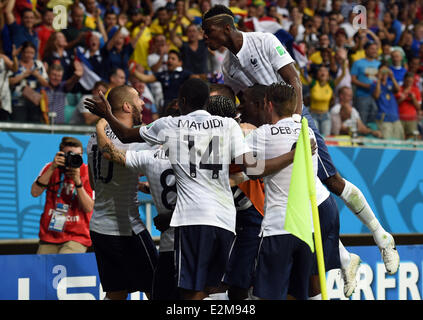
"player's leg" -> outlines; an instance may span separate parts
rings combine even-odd
[[[106,293],[105,300],[124,300],[127,298],[128,292],[122,284],[122,277],[124,277],[124,281],[126,281],[121,269],[118,265],[122,260],[122,254],[121,247],[124,246],[124,241],[121,237],[101,234],[91,231],[90,234],[96,258],[97,266],[101,284],[103,289]]]
[[[230,300],[243,300],[248,298],[248,293],[252,283],[256,258],[260,240],[259,234],[263,217],[255,208],[252,204],[249,209],[238,211],[237,213],[236,226],[236,240],[229,261],[228,267],[224,277],[223,282],[229,285],[228,294]]]
[[[215,246],[210,257],[210,262],[207,276],[206,287],[206,291],[209,295],[209,298],[215,300],[229,300],[226,290],[227,286],[221,282],[224,277],[228,264],[229,258],[234,247],[235,241],[235,235],[231,232],[222,228],[214,227],[213,226],[216,242]]]
[[[350,182],[342,178],[337,171],[333,163],[324,140],[316,128],[307,108],[303,108],[303,114],[307,119],[310,127],[314,131],[318,146],[318,175],[321,180],[327,187],[330,191],[340,197],[346,205],[357,217],[372,233],[373,237],[381,252],[385,267],[388,273],[392,274],[397,271],[399,264],[399,256],[395,246],[394,238],[381,226],[374,213],[368,204],[362,192],[354,185]]]

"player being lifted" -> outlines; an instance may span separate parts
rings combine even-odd
[[[216,5],[204,14],[202,27],[206,43],[210,49],[215,50],[223,46],[227,48],[228,52],[222,66],[225,82],[238,94],[254,84],[270,85],[282,81],[294,86],[297,96],[294,119],[300,123],[301,115],[306,117],[310,126],[313,130],[317,140],[319,153],[318,170],[319,177],[329,190],[341,198],[344,202],[355,214],[359,220],[369,228],[380,251],[387,271],[391,275],[397,272],[399,265],[399,257],[393,237],[379,223],[362,192],[353,184],[341,177],[333,163],[323,138],[319,133],[307,108],[303,108],[302,93],[302,85],[295,67],[295,62],[280,42],[273,34],[257,32],[241,32],[235,27],[233,14],[230,9],[222,5]],[[360,261],[350,261],[356,263]]]

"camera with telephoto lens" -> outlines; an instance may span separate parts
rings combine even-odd
[[[76,153],[70,151],[65,154],[65,167],[78,168],[83,164],[83,160],[82,156]]]

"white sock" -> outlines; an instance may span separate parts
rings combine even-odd
[[[350,259],[350,254],[343,245],[341,241],[339,239],[339,247],[340,261],[342,268],[346,269],[345,268],[349,265],[351,258]]]
[[[209,296],[207,296],[211,299],[209,300],[229,300],[229,298],[226,292],[222,292],[224,293],[217,293],[209,294]]]
[[[322,300],[322,296],[323,295],[319,294],[312,297],[309,297],[308,300]]]
[[[362,192],[354,185],[348,181],[344,179],[345,183],[344,189],[340,197],[351,211],[355,214],[362,223],[372,232],[374,240],[379,247],[385,247],[387,243],[386,234],[387,233],[380,224],[366,200]]]

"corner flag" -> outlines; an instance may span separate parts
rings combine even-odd
[[[317,206],[316,195],[316,185],[313,168],[309,133],[308,122],[303,116],[302,121],[301,131],[297,142],[288,197],[288,201],[285,219],[285,229],[292,234],[308,244],[313,253],[315,243],[322,298],[323,300],[327,300],[325,272],[321,238],[319,215]],[[312,222],[313,219],[314,233],[315,240],[313,244]],[[312,221],[310,216],[310,203],[312,212]]]

